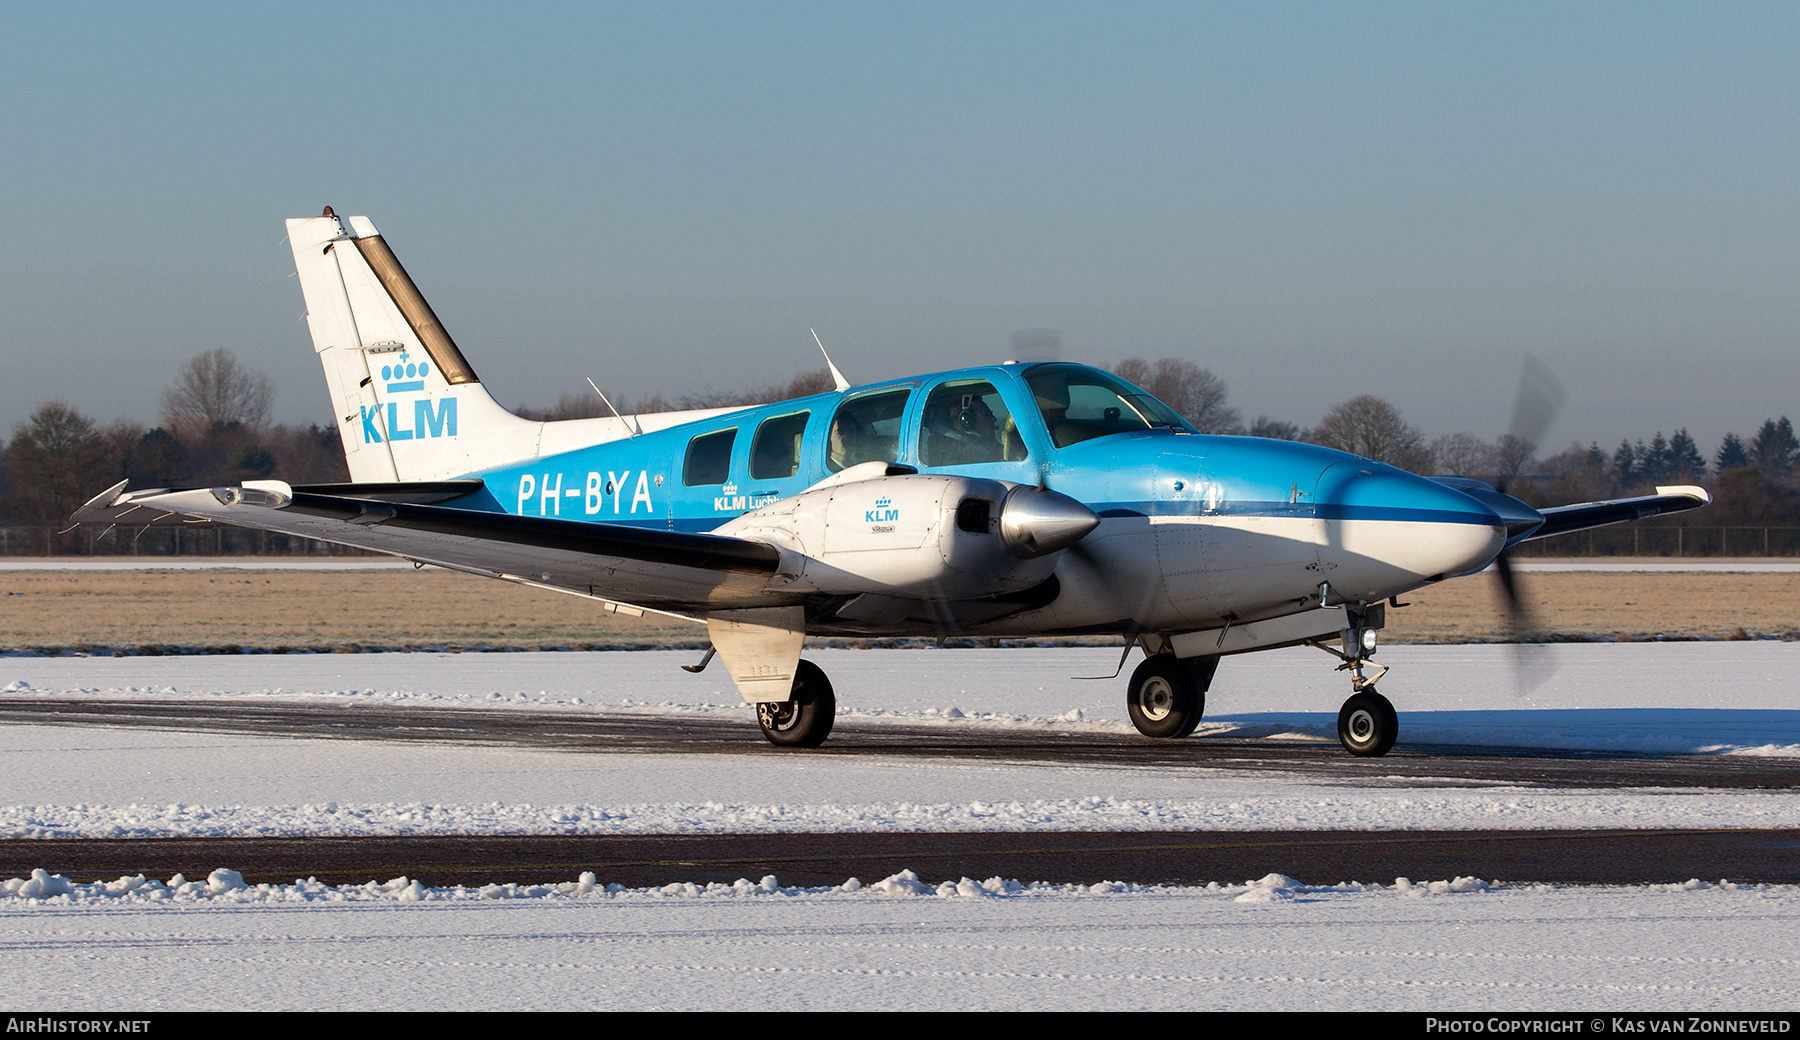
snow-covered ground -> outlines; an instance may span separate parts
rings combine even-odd
[[[0,727],[0,835],[17,837],[278,834],[716,832],[779,830],[1396,828],[1786,826],[1800,819],[1800,792],[1556,791],[1389,779],[1375,788],[1346,780],[1192,767],[1057,765],[768,753],[739,755],[615,754],[45,726]],[[1510,646],[1395,646],[1381,652],[1394,671],[1382,685],[1402,710],[1402,740],[1707,754],[1800,756],[1800,643],[1566,644],[1534,648],[1550,677],[1527,696],[1515,688]],[[717,666],[696,677],[675,667],[693,653],[402,654],[0,659],[0,696],[289,700],[348,705],[401,704],[671,715],[702,713],[739,719],[749,739],[756,724]],[[1118,655],[1106,649],[1049,648],[1033,650],[844,650],[809,653],[834,678],[842,718],[860,723],[1028,729],[1048,740],[1089,730],[1127,731],[1121,682],[1071,679],[1112,672]],[[1227,660],[1215,681],[1202,733],[1335,743],[1335,711],[1347,685],[1324,653],[1299,649]]]
[[[241,889],[223,875],[64,888],[55,878],[18,879],[0,899],[0,964],[13,1008],[364,1007],[1341,1008],[1793,1008],[1800,990],[1800,890],[1697,883],[1630,889],[1495,888],[1466,879],[1218,879],[1215,888],[1035,887],[1032,879],[891,878],[805,891],[754,878],[735,886],[619,891],[575,878],[529,877],[485,890],[426,890],[403,879],[345,890],[310,884]],[[1377,783],[1194,768],[865,760],[853,756],[617,754],[13,725],[0,727],[0,836],[959,829],[1794,826],[1800,798],[1789,792],[1501,789],[1387,777]],[[1399,646],[1382,649],[1405,740],[1787,756],[1800,753],[1800,643],[1567,644],[1533,650],[1555,669],[1529,695],[1516,692],[1509,647]],[[348,704],[481,705],[568,711],[727,714],[755,727],[718,666],[697,677],[674,668],[694,654],[416,654],[0,659],[0,696],[292,700]],[[811,655],[832,675],[845,715],[860,723],[1029,728],[1044,735],[1123,727],[1122,680],[1083,682],[1070,677],[1111,673],[1118,654],[1104,649],[826,651]],[[1209,699],[1208,731],[1273,740],[1328,741],[1345,682],[1316,650],[1228,660]]]
[[[615,892],[576,881],[536,889],[424,890],[405,881],[340,890],[309,884],[240,890],[198,879],[182,893],[151,884],[117,896],[83,888],[48,900],[0,899],[0,969],[7,979],[4,1003],[13,1009],[381,1009],[385,1010],[578,1009],[1437,1010],[1792,1010],[1800,993],[1800,890],[1692,884],[1628,889],[1489,888],[1475,880],[1311,887],[1274,874],[1249,884],[1188,888],[1021,886],[997,880],[931,886],[905,876],[825,889],[786,889],[773,880]]]

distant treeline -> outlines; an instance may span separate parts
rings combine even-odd
[[[15,426],[0,458],[0,518],[10,525],[64,529],[74,508],[123,478],[136,487],[232,485],[246,479],[277,477],[296,483],[344,482],[349,476],[338,434],[332,428],[267,423],[275,388],[268,376],[246,369],[229,350],[214,350],[184,362],[162,396],[160,423],[151,429],[125,419],[102,425],[65,402],[46,402]]]

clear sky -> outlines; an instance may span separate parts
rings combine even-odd
[[[281,220],[334,208],[372,217],[501,402],[547,404],[593,379],[626,395],[776,380],[818,364],[812,326],[854,382],[1003,359],[1014,329],[1058,328],[1070,360],[1184,356],[1215,370],[1242,411],[1311,424],[1332,404],[1363,392],[1386,396],[1428,434],[1503,431],[1523,351],[1543,357],[1571,393],[1551,446],[1690,428],[1710,456],[1722,434],[1800,410],[1800,217],[1800,7],[1792,4],[1052,4],[1015,4],[148,5],[7,4],[0,78],[0,184],[10,211],[0,265],[0,435],[43,400],[60,396],[100,419],[156,420],[159,392],[184,358],[221,345],[278,380],[277,419],[329,422]]]

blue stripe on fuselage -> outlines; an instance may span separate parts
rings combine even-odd
[[[1166,501],[1157,503],[1141,502],[1108,503],[1090,506],[1103,518],[1120,518],[1157,516],[1246,516],[1338,520],[1372,520],[1398,522],[1467,524],[1492,527],[1493,517],[1483,513],[1398,506],[1349,505],[1336,503],[1292,504],[1280,502],[1248,502],[1224,503],[1214,508],[1207,508],[1200,502]]]

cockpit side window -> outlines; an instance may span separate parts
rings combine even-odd
[[[901,422],[911,391],[909,387],[855,397],[841,405],[833,418],[828,437],[827,466],[831,472],[837,472],[850,466],[872,461],[894,461],[897,456]]]
[[[1017,427],[1003,399],[992,383],[981,379],[945,382],[932,390],[924,406],[919,436],[918,455],[921,466],[932,467],[1016,461],[1026,459],[1026,449]]]
[[[688,487],[723,484],[729,478],[731,455],[737,431],[736,426],[728,429],[696,436],[689,441],[683,472],[683,484]]]
[[[759,425],[753,438],[750,454],[750,475],[753,480],[779,479],[795,475],[798,471],[802,438],[810,416],[808,411],[767,419]]]
[[[1097,437],[1161,427],[1193,432],[1192,427],[1169,407],[1142,390],[1095,369],[1070,365],[1045,365],[1032,370],[1025,377],[1054,444],[1059,448]]]

